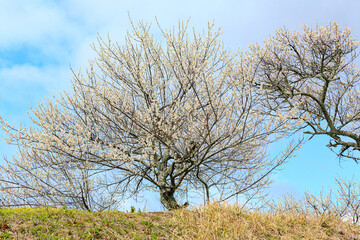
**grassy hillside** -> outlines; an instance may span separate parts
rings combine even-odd
[[[265,214],[243,211],[235,205],[228,205],[210,204],[212,205],[191,210],[179,210],[172,212],[140,213],[124,213],[116,211],[97,213],[91,213],[82,211],[65,209],[43,208],[0,209],[0,239],[202,239],[206,240],[211,239],[350,239],[360,239],[360,227],[345,223],[334,217],[328,216],[319,217],[299,215],[281,215]]]

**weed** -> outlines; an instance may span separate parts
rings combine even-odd
[[[103,230],[101,228],[97,227],[96,228],[90,229],[89,232],[93,238],[97,239],[101,239],[102,237],[101,233],[99,233]]]
[[[154,226],[155,225],[151,222],[147,221],[142,221],[141,223],[145,225],[149,228],[153,228]]]
[[[11,237],[13,236],[9,233],[5,232],[1,234],[0,233],[0,238],[3,239],[13,238]]]
[[[131,206],[131,213],[134,213],[136,209],[134,206]]]

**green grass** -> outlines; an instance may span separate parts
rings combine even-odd
[[[237,205],[227,205],[211,204],[211,205],[191,210],[179,210],[171,212],[144,213],[109,211],[100,213],[60,208],[24,208],[0,209],[0,239],[139,239],[249,239],[360,239],[360,227],[343,222],[331,216],[323,216],[319,217],[298,215],[277,215],[243,211]]]

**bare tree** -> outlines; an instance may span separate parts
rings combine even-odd
[[[115,197],[116,189],[110,186],[100,188],[101,184],[95,183],[96,180],[106,181],[106,176],[91,176],[92,172],[92,167],[90,162],[69,162],[60,156],[49,153],[43,153],[39,154],[36,150],[27,149],[25,150],[19,150],[19,157],[14,157],[12,161],[6,161],[6,165],[1,166],[0,206],[5,207],[34,206],[63,206],[90,211],[101,211],[111,209],[116,209],[120,202]]]
[[[292,195],[284,196],[276,201],[272,200],[270,201],[266,201],[261,210],[270,210],[271,212],[280,213],[288,212],[298,214],[315,215],[320,216],[324,214],[333,214],[343,220],[350,221],[354,224],[359,224],[360,220],[360,185],[353,177],[349,182],[346,178],[342,179],[338,178],[335,179],[336,189],[330,189],[328,193],[321,192],[318,194],[312,194],[306,191],[304,198],[301,200],[297,201]]]
[[[355,61],[359,53],[358,50],[359,42],[351,36],[351,31],[348,27],[342,31],[337,23],[330,23],[330,25],[313,28],[304,25],[302,34],[296,31],[292,32],[281,28],[275,36],[266,41],[263,47],[259,45],[253,45],[249,54],[258,60],[257,73],[258,77],[257,86],[266,92],[267,107],[270,114],[293,118],[303,123],[302,128],[307,127],[305,133],[310,134],[311,138],[316,135],[328,135],[331,139],[327,146],[337,153],[339,157],[347,157],[353,159],[357,162],[359,158],[360,142],[360,106],[359,102],[360,88],[359,70],[355,66]],[[293,114],[288,114],[289,109],[293,110]]]
[[[201,34],[191,32],[188,36],[187,23],[180,22],[178,28],[170,31],[160,29],[164,42],[156,42],[150,32],[150,25],[143,23],[133,26],[133,32],[128,34],[123,45],[99,38],[97,46],[92,46],[99,56],[91,62],[85,75],[81,73],[74,74],[73,91],[46,101],[33,110],[33,127],[15,129],[2,119],[2,124],[10,143],[17,144],[23,153],[19,161],[9,163],[9,167],[2,167],[2,184],[0,188],[3,194],[12,195],[17,199],[36,199],[35,203],[46,197],[47,203],[55,205],[62,201],[53,200],[55,192],[72,201],[91,199],[77,196],[90,192],[86,189],[91,185],[92,193],[104,189],[115,199],[121,195],[128,197],[135,196],[146,189],[160,192],[160,201],[168,210],[180,207],[176,198],[191,190],[201,192],[204,188],[208,201],[215,194],[222,199],[227,199],[241,193],[257,190],[270,184],[268,175],[285,162],[293,150],[293,147],[280,158],[269,160],[266,156],[266,146],[275,139],[274,134],[285,133],[289,122],[262,115],[261,98],[252,86],[254,79],[253,70],[239,63],[237,54],[225,50],[218,38],[220,31],[215,31],[213,25],[209,24],[208,29]],[[84,188],[82,178],[90,183]],[[14,188],[21,190],[13,192]]]

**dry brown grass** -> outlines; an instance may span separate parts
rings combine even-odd
[[[178,225],[177,231],[182,235],[178,239],[260,239],[360,239],[360,227],[352,225],[330,215],[318,217],[312,216],[289,214],[275,214],[244,211],[239,206],[226,204],[212,204],[192,211],[176,211],[172,221]]]
[[[329,215],[319,217],[290,214],[269,214],[245,211],[236,205],[222,204],[210,204],[210,205],[189,210],[185,209],[169,212],[143,213],[124,213],[115,211],[96,213],[65,209],[41,208],[0,209],[0,239],[139,239],[243,239],[356,239],[360,239],[360,227],[352,225]]]

